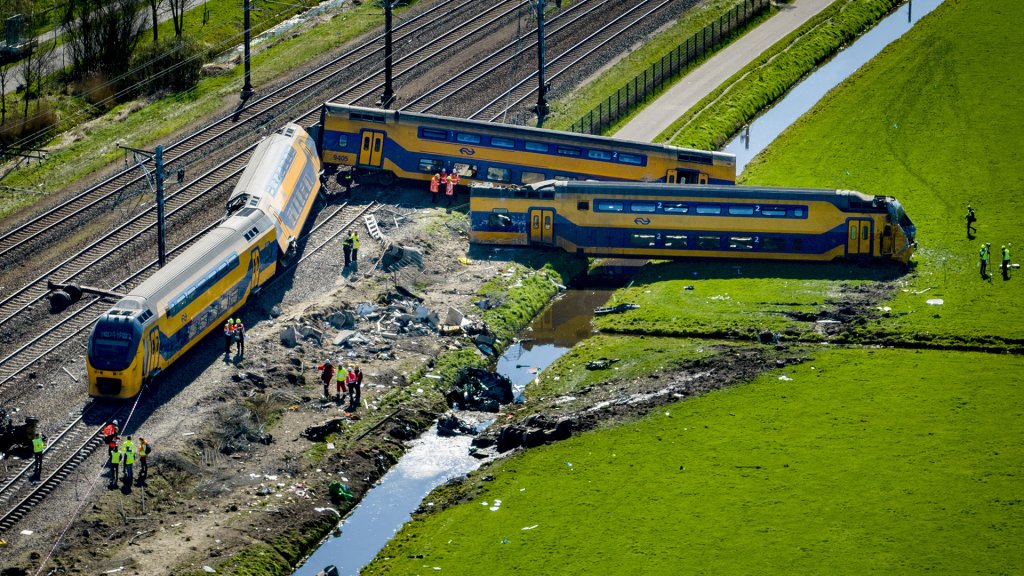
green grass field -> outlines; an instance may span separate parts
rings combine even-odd
[[[589,433],[497,462],[459,485],[445,487],[430,496],[441,512],[420,517],[402,530],[364,574],[486,573],[491,574],[869,573],[1020,573],[1024,565],[1017,543],[1024,535],[1021,465],[1024,435],[1020,394],[1024,364],[1022,356],[942,350],[851,349],[817,346],[804,364],[763,375],[751,382],[660,409],[637,423]],[[1024,44],[1016,23],[1024,21],[1024,4],[1006,0],[984,3],[949,0],[821,102],[757,160],[743,180],[748,183],[853,189],[899,197],[917,225],[920,248],[913,267],[904,273],[838,264],[829,266],[686,263],[648,265],[631,287],[616,294],[617,301],[641,302],[641,309],[599,321],[604,328],[652,334],[739,333],[764,326],[791,330],[785,311],[813,312],[832,294],[895,279],[895,299],[876,303],[892,309],[856,331],[860,341],[971,347],[998,353],[1023,342],[1024,324],[1017,317],[1023,276],[982,281],[977,270],[978,242],[1021,242],[1018,211],[1022,163],[1015,152],[1024,127],[1018,110],[1024,79],[1017,71]],[[591,355],[581,346],[543,373],[547,394],[567,393],[586,382],[568,382]],[[967,241],[962,217],[969,200],[979,210],[979,239]]]
[[[837,350],[822,353],[808,363],[764,376],[754,382],[664,408],[637,423],[582,436],[500,461],[446,494],[467,497],[469,502],[409,523],[363,574],[386,574],[471,573],[483,566],[489,574],[880,573],[1018,573],[1024,566],[1017,544],[1024,535],[1024,504],[1019,463],[1024,459],[1024,430],[1018,390],[1024,359],[973,353]]]

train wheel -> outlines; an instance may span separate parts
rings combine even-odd
[[[53,314],[64,310],[72,304],[71,296],[63,290],[55,290],[49,296],[50,307]]]
[[[393,185],[396,179],[394,173],[389,171],[384,171],[379,174],[378,179],[379,183],[384,186],[389,186]]]
[[[80,300],[83,294],[81,288],[74,284],[67,284],[63,289],[69,296],[72,303],[76,302]]]

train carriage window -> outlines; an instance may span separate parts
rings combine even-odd
[[[464,163],[455,163],[452,168],[452,171],[456,173],[461,177],[474,178],[478,171],[477,165],[472,165]]]
[[[655,234],[642,234],[634,233],[630,235],[630,243],[632,246],[643,247],[656,247],[656,238]]]
[[[767,236],[762,239],[762,247],[764,251],[773,252],[782,252],[786,250],[786,242],[784,237]]]
[[[793,216],[798,218],[802,218],[805,217],[806,213],[806,209],[803,207],[797,207],[793,209]]]
[[[587,157],[591,159],[600,160],[612,160],[612,154],[610,151],[602,150],[587,150]]]
[[[526,141],[524,146],[527,151],[547,153],[549,151],[549,147],[547,143],[538,142],[532,141]]]
[[[460,133],[456,133],[456,141],[458,142],[465,143],[480,144],[482,139],[479,135],[459,132]]]
[[[515,140],[510,138],[499,137],[493,136],[490,141],[492,146],[502,148],[506,148],[511,149],[515,148]]]
[[[521,175],[521,180],[523,184],[529,184],[533,183],[540,182],[546,179],[545,175],[543,173],[523,171]]]
[[[512,227],[512,219],[507,213],[507,209],[503,208],[496,208],[488,216],[488,225],[493,228],[504,229]]]
[[[661,204],[663,212],[671,214],[685,214],[689,212],[689,206],[685,203],[665,202]]]
[[[653,202],[630,202],[630,211],[636,213],[652,213],[656,211],[657,204]]]
[[[716,215],[721,214],[721,206],[717,205],[698,205],[694,208],[697,214],[708,215]]]
[[[383,139],[375,139],[374,142],[374,150],[375,152],[379,152],[381,150],[382,144]]]
[[[743,236],[732,236],[728,238],[729,244],[729,249],[738,250],[754,250],[757,246],[758,242],[757,237]]]
[[[378,123],[385,123],[386,121],[384,114],[376,113],[354,112],[354,111],[349,114],[350,119],[354,121],[358,121]]]
[[[787,214],[787,210],[783,207],[778,207],[771,206],[767,207],[763,207],[761,211],[761,216],[774,217],[785,217]]]
[[[664,237],[664,247],[669,248],[684,249],[688,247],[688,238],[686,235],[670,234],[666,234]]]
[[[556,153],[560,155],[566,156],[577,157],[581,156],[582,151],[577,148],[565,146],[556,146]]]
[[[554,180],[561,181],[578,181],[578,177],[567,175],[561,174],[557,174],[554,176]]]
[[[618,153],[618,160],[623,163],[634,165],[644,165],[644,156],[627,153]]]
[[[754,211],[754,207],[751,205],[735,205],[728,207],[728,213],[731,215],[744,215],[746,216],[753,215]]]
[[[709,165],[713,164],[713,157],[711,153],[703,153],[696,151],[687,151],[677,153],[677,159],[682,162],[697,163]]]
[[[429,158],[421,158],[419,161],[418,168],[420,172],[433,174],[439,172],[444,166],[443,161]]]
[[[720,236],[714,235],[702,235],[697,237],[697,249],[704,250],[719,250],[721,247],[721,240]]]
[[[587,201],[578,201],[577,204],[577,209],[581,211],[584,211],[589,210],[589,202]]]
[[[869,240],[870,234],[869,229],[870,231],[870,226],[863,226],[862,229],[862,240]]]
[[[328,150],[334,150],[346,148],[348,144],[348,135],[346,134],[332,131],[324,134],[324,148]]]
[[[508,169],[496,167],[488,167],[487,172],[486,179],[490,181],[505,182],[511,182],[511,171]]]
[[[597,200],[595,203],[595,211],[608,212],[624,212],[624,204],[622,201],[604,200]]]
[[[424,128],[420,128],[420,137],[423,139],[446,141],[448,138],[447,131],[438,129]]]

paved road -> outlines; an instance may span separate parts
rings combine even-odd
[[[682,78],[658,99],[647,106],[614,135],[619,138],[650,142],[688,110],[771,46],[798,28],[833,2],[835,0],[796,0],[791,4],[780,5],[780,12],[758,26]]]

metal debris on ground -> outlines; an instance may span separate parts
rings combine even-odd
[[[611,307],[599,307],[594,310],[594,314],[597,316],[612,314],[623,313],[630,310],[639,309],[641,305],[629,303],[624,303]]]

